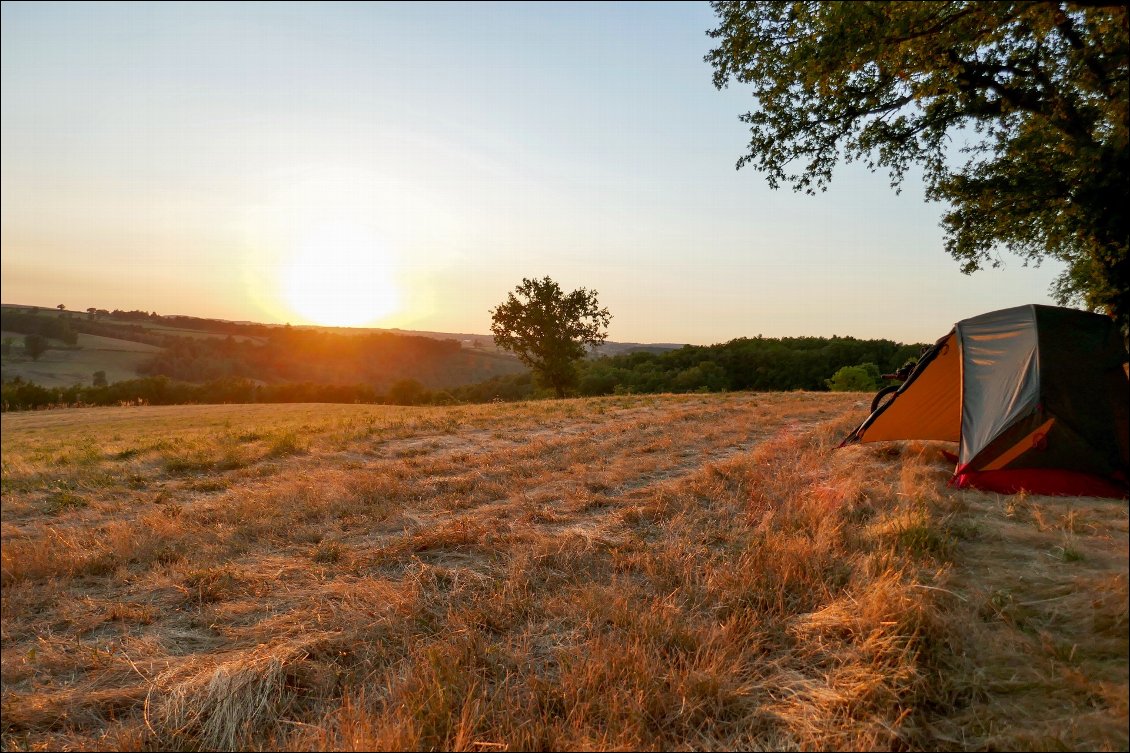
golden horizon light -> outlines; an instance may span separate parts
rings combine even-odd
[[[374,324],[399,311],[402,296],[396,285],[392,260],[375,236],[358,227],[344,224],[318,226],[301,239],[292,253],[281,261],[278,280],[280,297],[288,309],[298,316],[304,324],[351,327]]]

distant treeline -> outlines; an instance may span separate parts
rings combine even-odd
[[[277,331],[280,327],[256,323],[236,322],[180,315],[160,315],[155,312],[114,310],[108,314],[114,318],[147,323],[151,325],[173,327],[220,334],[237,335],[257,337],[266,337]]]
[[[414,380],[429,390],[440,390],[440,401],[481,402],[493,399],[523,399],[540,395],[528,372],[519,372],[512,361],[504,362],[512,374],[499,373],[497,356],[462,349],[456,341],[384,333],[355,336],[286,329],[277,331],[263,344],[225,339],[179,339],[141,367],[145,374],[168,376],[181,381],[202,382],[239,376],[266,382],[303,382],[339,385],[366,384],[383,394],[396,383]],[[893,371],[922,352],[922,345],[906,345],[887,340],[860,340],[848,337],[756,338],[743,338],[713,346],[689,346],[663,352],[638,352],[581,361],[576,393],[587,397],[607,394],[742,390],[827,390],[826,380],[842,367],[872,362],[883,371]]]
[[[5,412],[43,408],[136,405],[225,404],[262,403],[366,403],[408,405],[443,405],[525,399],[534,393],[529,372],[514,379],[496,379],[451,390],[430,390],[415,380],[399,380],[383,393],[365,384],[341,385],[306,383],[261,384],[242,378],[229,378],[200,383],[176,381],[163,376],[148,377],[99,386],[43,387],[17,377],[0,385],[0,410]]]
[[[74,407],[134,404],[161,405],[230,403],[282,403],[297,402],[366,403],[385,402],[373,388],[365,385],[288,384],[260,385],[245,379],[228,379],[199,384],[175,381],[162,376],[116,382],[106,386],[43,387],[20,379],[4,382],[0,388],[0,408],[4,411],[56,407]]]
[[[77,342],[77,331],[72,327],[67,319],[53,316],[39,316],[8,308],[0,308],[0,330],[24,334],[31,334],[58,340],[70,346],[74,346]]]
[[[74,346],[79,333],[105,336],[163,347],[181,338],[154,333],[140,325],[110,322],[89,317],[57,315],[54,311],[43,314],[26,312],[12,307],[0,308],[0,330],[25,334],[36,334]]]
[[[827,380],[843,367],[874,363],[882,372],[893,372],[908,361],[917,359],[926,346],[920,344],[906,345],[887,340],[860,340],[850,337],[742,338],[713,346],[691,346],[660,352],[642,351],[587,360],[579,364],[579,375],[576,392],[581,396],[675,392],[828,390]],[[487,382],[449,390],[461,402],[485,402],[495,397],[510,400],[549,396],[550,392],[539,387],[528,374],[498,377]]]
[[[759,338],[742,338],[711,346],[689,346],[660,353],[638,352],[586,361],[582,366],[578,388],[581,395],[734,390],[768,391],[789,390],[827,390],[826,380],[842,367],[874,362],[884,372],[893,371],[910,359],[916,359],[924,349],[921,344],[907,345],[887,340],[861,340],[850,337]]]
[[[523,368],[513,359],[494,353],[462,348],[458,341],[389,333],[350,335],[284,327],[273,329],[264,342],[238,341],[233,338],[180,338],[166,344],[165,349],[138,367],[142,374],[167,376],[181,381],[200,382],[233,377],[241,377],[266,382],[306,382],[339,385],[366,384],[381,392],[400,380],[413,379],[430,388],[444,388],[481,381],[498,375],[521,372]]]
[[[297,381],[332,384],[369,384],[382,391],[401,379],[415,379],[430,388],[445,388],[472,401],[491,398],[490,389],[530,397],[536,389],[525,373],[500,374],[494,354],[464,350],[456,341],[383,333],[350,336],[304,330],[277,329],[264,344],[228,339],[178,339],[142,367],[144,373],[197,382],[229,377],[244,377],[268,382]],[[906,345],[887,340],[860,340],[848,337],[757,338],[743,338],[713,346],[690,346],[662,352],[637,352],[582,361],[579,369],[578,394],[587,396],[607,394],[737,390],[825,390],[827,379],[841,367],[874,362],[882,371],[892,371],[921,353],[922,345]],[[476,383],[495,376],[501,377],[480,388]],[[510,372],[518,372],[512,362],[507,362]]]
[[[144,326],[77,317],[41,316],[3,309],[4,330],[33,333],[66,341],[67,332],[81,331],[148,342],[165,348],[140,366],[145,378],[96,387],[45,388],[19,381],[3,384],[4,410],[75,404],[110,405],[121,403],[326,402],[420,404],[475,403],[549,396],[530,374],[511,359],[489,352],[462,348],[457,341],[389,333],[342,334],[287,327],[236,324],[228,337],[191,337],[157,334]],[[575,393],[585,397],[612,394],[742,390],[827,390],[827,381],[840,367],[873,364],[887,373],[918,357],[924,346],[846,337],[765,338],[758,336],[710,346],[691,346],[660,352],[641,351],[585,360],[579,364]],[[114,312],[114,316],[147,323],[156,321],[201,329],[203,321],[190,317],[160,317],[142,312]],[[259,341],[234,339],[235,334],[263,338]]]

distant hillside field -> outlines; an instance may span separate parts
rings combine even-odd
[[[4,356],[4,379],[19,377],[45,387],[63,387],[78,383],[89,384],[94,371],[105,370],[111,383],[144,376],[166,376],[183,382],[200,383],[225,379],[246,379],[268,384],[313,383],[325,385],[363,385],[383,393],[399,381],[413,380],[430,389],[443,389],[526,372],[526,368],[513,357],[477,341],[393,333],[384,330],[296,327],[233,322],[186,316],[162,316],[141,311],[108,311],[76,312],[6,304],[0,308],[4,329],[12,339],[10,354]],[[88,353],[76,336],[92,335],[150,346],[145,357],[114,358],[97,348]],[[23,336],[34,333],[48,337],[52,347],[35,363],[23,356]]]
[[[76,384],[91,385],[94,371],[104,370],[108,381],[113,382],[138,378],[138,365],[162,350],[155,346],[131,341],[86,334],[77,334],[77,349],[60,349],[58,343],[34,361],[18,352],[10,356],[0,356],[0,372],[6,381],[18,376],[46,387],[66,387]],[[0,338],[11,338],[17,346],[22,343],[24,334],[2,331]]]
[[[833,448],[866,414],[864,393],[741,393],[611,397],[452,407],[289,404],[86,408],[2,414],[0,745],[5,750],[535,750],[1126,750],[1128,745],[1127,506],[1123,500],[998,495],[948,489],[944,444],[912,442]]]

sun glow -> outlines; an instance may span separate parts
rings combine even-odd
[[[357,228],[345,226],[320,227],[301,241],[292,256],[283,263],[280,282],[282,296],[290,308],[307,322],[330,326],[356,326],[374,324],[398,310],[401,299],[394,281],[395,272],[390,258],[374,237]]]

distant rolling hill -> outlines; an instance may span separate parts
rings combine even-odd
[[[392,329],[273,325],[131,311],[90,310],[79,312],[39,306],[0,304],[6,346],[0,361],[0,370],[5,381],[18,377],[50,388],[91,383],[95,372],[102,371],[110,383],[150,375],[165,375],[182,381],[201,382],[228,377],[247,378],[266,383],[305,381],[332,384],[368,384],[383,390],[398,380],[413,379],[430,388],[445,389],[527,370],[513,355],[496,347],[490,334]],[[593,351],[593,356],[613,356],[638,351],[657,353],[682,347],[678,345],[607,342]],[[23,352],[24,335],[42,331],[51,347],[35,361]]]
[[[682,348],[684,344],[664,343],[652,343],[648,344],[612,342],[611,341],[603,344],[594,350],[594,356],[613,356],[636,352],[661,353]]]
[[[91,385],[95,371],[103,371],[109,383],[138,378],[138,366],[162,350],[158,347],[131,341],[78,333],[76,347],[54,347],[48,350],[35,361],[18,353],[11,353],[0,356],[0,371],[4,380],[9,381],[18,376],[24,380],[47,387],[68,387],[75,384]],[[11,338],[14,344],[22,343],[23,334],[5,331],[0,334],[4,340]]]
[[[393,329],[271,325],[132,311],[71,311],[39,306],[0,304],[5,346],[0,362],[3,379],[21,378],[50,388],[90,383],[100,370],[110,383],[150,375],[162,375],[193,383],[228,377],[248,378],[265,383],[305,381],[332,384],[368,384],[382,390],[399,380],[413,379],[432,389],[445,389],[527,370],[513,355],[496,347],[491,335]],[[664,352],[680,345],[607,342],[593,352],[595,356],[613,356],[635,351]],[[23,351],[23,336],[41,331],[51,347],[36,360]]]
[[[499,350],[495,345],[492,336],[485,334],[408,330],[393,328],[387,329],[365,328],[329,327],[310,325],[300,328],[339,333],[384,332],[444,340],[454,340],[460,342],[462,346],[487,350]],[[668,343],[644,343],[608,341],[593,350],[593,356],[611,356],[640,351],[658,353],[681,348],[684,344]]]

